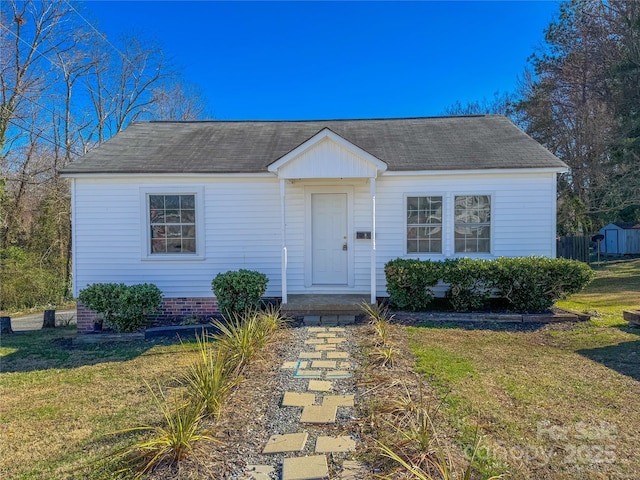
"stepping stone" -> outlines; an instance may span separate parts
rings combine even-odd
[[[323,345],[316,345],[315,348],[316,351],[323,351],[336,350],[336,346],[334,345],[325,344]]]
[[[310,327],[309,326],[308,331],[313,333],[320,332],[326,332],[328,328],[324,327],[320,327],[314,326],[316,327]],[[320,321],[320,317],[318,316],[314,316],[310,317],[308,316],[303,318],[306,318],[304,319],[312,318],[317,319],[318,323]]]
[[[269,439],[263,450],[263,454],[288,452],[305,450],[304,449],[308,436],[308,432],[299,433],[276,435],[272,435]]]
[[[317,332],[316,337],[321,338],[333,338],[337,336],[337,334],[335,333],[318,333]]]
[[[271,480],[271,475],[275,470],[273,466],[269,465],[247,465],[246,470],[243,477],[241,477],[241,480]]]
[[[284,369],[303,369],[307,368],[308,364],[308,362],[304,361],[286,361],[288,362],[284,362],[281,368]]]
[[[352,376],[351,373],[345,370],[335,370],[331,371],[327,371],[325,375],[326,378],[347,378]]]
[[[337,368],[340,370],[348,370],[353,366],[348,362],[339,362]]]
[[[344,460],[342,467],[342,471],[337,478],[340,480],[360,480],[368,477],[368,471],[364,465],[359,462],[351,460]]]
[[[303,408],[302,414],[300,420],[301,423],[323,424],[328,423],[335,423],[337,412],[337,407],[334,405],[319,405],[321,406],[310,405]]]
[[[341,343],[346,342],[346,339],[344,338],[327,338],[326,341],[326,343],[331,344],[337,344]]]
[[[309,393],[289,392],[289,391],[284,394],[282,402],[282,407],[292,406],[303,407],[313,405],[316,399],[315,394]]]
[[[329,332],[346,332],[346,329],[342,327],[328,327],[326,330]]]
[[[320,370],[299,369],[294,373],[294,377],[299,378],[322,378],[323,374],[324,373]]]
[[[325,339],[319,338],[312,338],[304,341],[304,344],[309,345],[315,345],[326,344]]]
[[[322,405],[335,406],[350,407],[354,407],[354,395],[328,395],[323,397]]]
[[[318,391],[325,392],[332,391],[332,382],[328,381],[316,380],[310,380],[309,383],[308,390],[311,391]]]
[[[311,368],[327,368],[334,369],[338,368],[336,366],[337,362],[334,360],[313,360],[311,366]]]
[[[348,452],[356,450],[356,443],[354,439],[348,436],[340,436],[336,437],[324,436],[320,436],[317,438],[315,450],[318,453],[341,452]]]
[[[326,358],[329,359],[346,359],[350,356],[347,352],[339,351],[335,351],[331,352],[327,352]]]
[[[283,462],[282,476],[282,480],[322,480],[329,477],[326,455],[317,455],[315,456],[285,458]]]
[[[313,351],[315,352],[300,352],[299,354],[299,358],[306,359],[321,359],[322,357],[322,352],[317,352]]]

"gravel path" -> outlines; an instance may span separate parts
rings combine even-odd
[[[296,376],[297,369],[279,366],[270,394],[255,420],[257,428],[253,431],[249,425],[247,433],[253,434],[252,440],[246,444],[246,451],[238,452],[246,466],[233,471],[229,478],[239,480],[263,478],[280,479],[282,474],[282,466],[285,459],[319,455],[315,451],[317,436],[348,436],[358,443],[357,428],[353,428],[357,421],[355,408],[338,406],[335,423],[315,424],[301,423],[300,418],[303,407],[281,407],[284,392],[316,393],[316,405],[321,405],[324,395],[355,395],[354,401],[359,402],[353,375],[347,378],[323,379],[332,383],[331,392],[308,392],[309,379]],[[299,358],[301,352],[316,352],[316,344],[305,344],[306,340],[317,339],[318,327],[299,327],[290,330],[291,341],[284,345],[279,345],[281,363],[304,361],[311,362],[312,360]],[[308,438],[302,451],[267,454],[263,454],[262,450],[272,435],[290,434],[308,432]],[[356,341],[353,334],[353,327],[341,327],[341,331],[333,333],[347,340],[336,345],[335,351],[347,352],[348,358],[337,362],[349,362],[351,375],[358,368],[353,353],[356,349]],[[355,452],[331,452],[326,455],[329,473],[329,478],[356,478],[342,475],[343,467],[349,468],[354,465],[349,461]],[[260,476],[250,474],[252,464],[273,467],[271,473]],[[321,360],[327,360],[327,355],[323,351]]]

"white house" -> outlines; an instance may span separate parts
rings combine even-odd
[[[261,271],[269,276],[268,297],[281,297],[284,304],[294,294],[366,294],[373,302],[376,296],[386,296],[384,263],[397,257],[439,260],[459,256],[486,258],[538,255],[555,257],[556,226],[556,175],[566,170],[566,165],[501,115],[367,120],[281,121],[144,122],[134,124],[61,171],[71,181],[73,225],[74,293],[95,282],[156,283],[165,295],[164,313],[211,313],[217,308],[210,284],[217,273],[243,268]],[[78,308],[79,330],[91,329],[91,314],[80,304]]]

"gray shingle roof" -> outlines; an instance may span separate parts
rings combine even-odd
[[[266,172],[268,166],[325,128],[329,129],[387,164],[390,171],[493,169],[502,168],[564,168],[565,164],[503,116],[494,115],[478,116],[389,119],[309,121],[217,121],[195,122],[142,122],[133,124],[106,142],[64,168],[62,174],[131,173],[245,173]]]

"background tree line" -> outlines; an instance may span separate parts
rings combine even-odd
[[[134,121],[156,119],[195,120],[206,117],[206,103],[197,87],[183,81],[158,44],[135,35],[110,40],[87,19],[79,6],[66,0],[4,0],[0,15],[0,309],[11,309],[59,303],[70,297],[71,273],[71,246],[69,182],[59,177],[58,170],[82,154],[102,143]]]
[[[447,114],[499,113],[508,115],[512,120],[566,163],[571,171],[560,176],[558,184],[558,231],[560,235],[590,234],[611,221],[640,221],[640,1],[575,0],[561,5],[557,19],[546,28],[543,46],[531,56],[517,92],[497,94],[493,98],[462,104],[458,102],[446,110]]]

